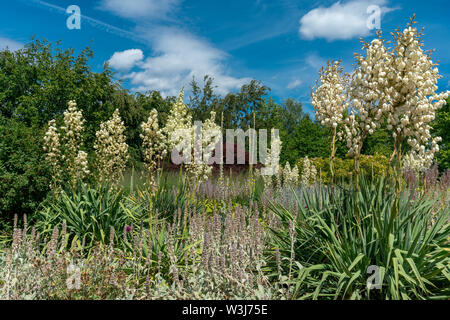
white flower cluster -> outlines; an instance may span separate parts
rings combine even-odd
[[[187,165],[187,170],[193,180],[198,184],[207,181],[211,175],[212,170],[211,163],[212,154],[216,146],[221,140],[222,134],[221,127],[215,123],[216,114],[213,110],[210,114],[210,118],[206,120],[201,129],[201,137],[200,141],[196,141],[196,139],[192,139],[193,144],[192,147],[194,151],[194,161]],[[192,134],[195,135],[195,125],[192,129]],[[195,146],[195,143],[201,143],[202,145]],[[201,161],[196,161],[197,158]]]
[[[83,179],[91,173],[88,169],[88,155],[85,151],[79,150],[74,160],[74,164],[73,167],[75,168],[74,171],[76,174],[77,179],[81,180]]]
[[[332,129],[332,134],[330,158],[330,163],[331,181],[333,184],[334,176],[334,162],[336,151],[336,140],[342,137],[342,132],[337,130],[342,127],[343,122],[344,124],[344,116],[349,106],[348,90],[349,76],[348,74],[343,74],[343,69],[341,66],[341,61],[334,62],[328,62],[327,67],[321,69],[319,73],[320,77],[320,86],[318,82],[312,92],[312,104],[315,110],[317,120],[319,120],[323,126],[328,127]]]
[[[268,189],[272,188],[273,184],[272,176],[264,175],[262,175],[261,171],[256,173],[259,178],[259,176],[262,177],[264,183],[264,187],[267,189]]]
[[[143,142],[142,146],[144,154],[144,160],[147,167],[148,179],[148,185],[151,191],[156,191],[157,185],[154,174],[156,170],[160,167],[161,162],[167,154],[166,143],[166,138],[164,134],[163,135],[163,130],[159,128],[158,113],[156,109],[152,109],[148,118],[147,122],[141,124],[142,132],[140,136]]]
[[[366,51],[366,56],[356,55],[357,63],[353,78],[351,82],[349,91],[351,99],[351,108],[349,116],[346,117],[344,127],[346,140],[350,155],[359,155],[362,148],[362,142],[368,135],[372,135],[381,125],[383,119],[384,113],[383,109],[379,107],[385,100],[385,96],[382,87],[387,85],[387,69],[386,67],[389,63],[390,57],[381,38],[376,38],[369,44],[363,44]],[[338,137],[342,138],[342,132],[340,132]]]
[[[274,182],[274,177],[276,178],[278,187],[281,188],[281,181],[282,169],[280,165],[280,155],[282,147],[282,142],[278,134],[272,128],[271,135],[271,148],[267,150],[267,155],[265,161],[263,170],[261,174],[263,178],[266,187],[269,188],[273,186]]]
[[[428,167],[423,158],[422,158],[416,155],[414,151],[411,151],[406,154],[405,155],[402,160],[403,168],[407,169],[411,169],[415,171],[416,173],[425,172]]]
[[[55,191],[58,187],[60,182],[61,176],[61,166],[60,162],[61,156],[61,151],[60,136],[57,129],[55,120],[51,120],[48,125],[48,129],[45,134],[44,139],[44,151],[46,151],[46,161],[48,161],[51,166],[52,170],[52,174],[53,182],[50,186],[51,189]]]
[[[430,122],[434,120],[436,111],[444,105],[448,96],[449,92],[435,93],[438,89],[437,82],[442,76],[438,74],[438,69],[431,59],[431,54],[423,51],[421,39],[422,33],[411,25],[402,32],[396,31],[395,36],[396,45],[391,54],[391,62],[388,66],[388,73],[389,85],[385,87],[386,103],[384,108],[387,112],[388,129],[392,131],[392,136],[400,142],[405,139],[412,149],[412,156],[422,160],[425,168],[431,167],[435,153],[439,151],[438,143],[442,141],[440,137],[432,138],[430,132],[431,128]]]
[[[168,149],[171,150],[176,146],[182,149],[187,148],[187,145],[179,145],[187,139],[183,139],[183,132],[191,131],[192,127],[192,118],[187,107],[184,102],[184,89],[179,94],[177,101],[173,105],[168,116],[166,125],[163,131],[167,135]]]
[[[183,160],[187,165],[187,171],[191,178],[198,184],[209,179],[212,171],[210,160],[218,142],[221,141],[222,133],[221,127],[215,123],[216,113],[211,111],[210,118],[205,121],[200,130],[198,126],[192,124],[192,118],[187,107],[184,103],[184,92],[182,89],[177,100],[173,105],[168,117],[166,125],[163,132],[167,137],[167,146],[170,153],[175,148],[183,152]],[[192,152],[186,154],[187,150]]]
[[[316,168],[312,162],[311,162],[307,156],[306,156],[304,160],[302,173],[301,180],[301,184],[308,186],[315,183],[317,176],[317,172]]]
[[[147,122],[141,124],[142,132],[140,136],[143,141],[142,145],[144,154],[144,158],[147,168],[149,175],[151,175],[159,166],[161,161],[163,160],[167,153],[166,146],[166,138],[162,131],[159,127],[158,118],[158,114],[157,110],[153,109],[150,113]]]
[[[289,162],[286,162],[285,168],[283,170],[283,185],[286,187],[293,187],[298,185],[299,179],[299,172],[298,167],[296,164],[292,170]]]
[[[85,120],[83,119],[82,112],[77,109],[76,101],[70,101],[68,104],[68,109],[64,113],[64,126],[60,128],[64,131],[64,141],[67,145],[66,146],[71,152],[75,153],[78,149],[81,144],[82,138],[81,136],[84,128],[83,127]]]
[[[108,182],[116,182],[123,177],[123,173],[126,168],[126,164],[129,158],[128,151],[128,146],[126,142],[125,129],[124,123],[120,117],[119,111],[117,108],[110,119],[100,125],[100,130],[96,132],[96,139],[94,144],[94,148],[96,153],[97,167],[101,178]]]
[[[394,46],[391,50],[386,48],[380,35],[369,44],[365,43],[366,56],[357,55],[358,64],[351,85],[351,91],[352,108],[350,116],[346,120],[345,127],[347,143],[351,154],[358,154],[362,147],[362,141],[366,136],[371,134],[386,121],[387,129],[391,131],[394,139],[396,148],[393,155],[397,154],[400,160],[402,142],[406,141],[411,148],[410,159],[421,162],[424,168],[431,166],[435,153],[439,151],[440,137],[431,137],[431,128],[430,123],[434,120],[436,111],[444,105],[449,92],[435,93],[438,89],[437,83],[440,78],[436,64],[432,62],[430,53],[423,51],[421,38],[423,34],[413,27],[413,22],[402,32],[398,30],[394,33]]]
[[[66,163],[67,169],[72,181],[72,187],[76,186],[77,181],[84,179],[90,172],[88,168],[87,156],[86,152],[80,150],[83,144],[82,138],[83,126],[85,121],[82,116],[82,112],[77,109],[76,102],[70,101],[68,104],[68,108],[64,113],[64,126],[60,128],[63,130],[62,143],[66,150],[62,157],[62,158]]]
[[[215,122],[216,116],[216,112],[211,111],[209,120],[208,118],[203,125],[202,139],[203,141],[203,161],[209,165],[211,160],[213,152],[216,148],[216,145],[221,142],[222,138],[222,130],[221,126],[217,125]]]
[[[62,178],[62,169],[66,167],[72,184],[75,189],[77,181],[81,180],[87,176],[90,172],[88,168],[87,153],[79,149],[83,146],[82,136],[84,120],[74,101],[68,102],[68,108],[64,113],[64,126],[61,127],[62,134],[59,134],[55,119],[49,122],[49,127],[44,137],[44,150],[47,152],[46,159],[52,166],[53,183],[51,187],[55,191],[59,188]]]
[[[312,104],[316,113],[317,120],[321,122],[322,125],[336,129],[343,120],[344,111],[348,108],[348,99],[345,91],[346,89],[347,75],[342,75],[343,71],[340,60],[335,62],[328,62],[326,69],[322,68],[319,73],[320,77],[320,86],[318,82],[312,93]]]

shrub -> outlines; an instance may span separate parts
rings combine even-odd
[[[63,192],[47,204],[45,204],[38,214],[38,220],[36,226],[43,236],[50,236],[54,228],[65,223],[68,231],[79,239],[83,239],[90,248],[95,242],[106,243],[109,241],[109,236],[111,228],[118,231],[122,231],[128,225],[133,223],[133,214],[138,211],[138,208],[124,196],[123,192],[111,189],[108,185],[104,184],[95,189],[82,184],[75,192],[71,193]],[[120,241],[120,235],[115,234],[115,242]],[[131,205],[131,209],[126,207]]]
[[[407,190],[398,197],[394,189],[381,178],[378,183],[369,183],[362,178],[358,192],[354,189],[332,188],[303,189],[296,197],[296,209],[274,204],[272,208],[281,222],[281,227],[274,230],[275,240],[274,245],[285,255],[289,255],[292,247],[296,261],[302,264],[297,270],[297,277],[293,282],[297,289],[296,293],[300,298],[369,299],[448,299],[450,295],[448,285],[450,278],[449,240],[450,235],[449,212],[436,206],[436,201],[425,198],[415,198]],[[381,290],[367,288],[369,266],[377,266],[379,270]],[[288,232],[293,224],[295,228],[295,240],[291,241],[292,232]]]
[[[0,219],[4,220],[10,219],[12,215],[16,213],[29,215],[35,212],[39,205],[47,196],[51,179],[49,168],[46,163],[42,145],[42,132],[40,129],[30,128],[16,121],[0,118]]]
[[[174,214],[179,210],[184,211],[189,208],[191,209],[195,208],[200,209],[201,205],[192,200],[189,184],[184,181],[183,180],[181,175],[177,176],[170,173],[164,172],[159,175],[158,184],[156,191],[152,192],[149,191],[146,184],[138,188],[138,193],[136,198],[133,194],[131,198],[134,202],[142,208],[141,212],[145,215],[136,217],[139,220],[147,219],[151,212],[157,212],[160,218],[164,218],[169,222],[173,222]]]
[[[105,299],[126,299],[130,291],[126,283],[127,276],[123,267],[127,263],[113,248],[103,245],[96,245],[87,253],[81,245],[75,243],[67,243],[67,235],[55,228],[50,239],[43,242],[34,229],[30,235],[29,230],[14,229],[13,243],[6,253],[0,253],[0,299],[15,300]]]
[[[389,162],[388,158],[380,154],[373,155],[362,155],[360,159],[360,175],[377,178],[385,175],[389,168]],[[347,181],[350,180],[354,172],[354,159],[348,158],[343,159],[341,158],[335,158],[334,164],[335,168],[335,181],[343,180]],[[329,183],[331,178],[329,162],[329,158],[310,158],[311,163],[316,167],[319,176],[322,183]],[[303,169],[304,158],[301,158],[297,163],[301,176]]]
[[[216,299],[282,299],[287,292],[277,284],[273,285],[262,271],[265,233],[257,215],[250,213],[243,208],[238,208],[234,211],[228,211],[224,219],[217,215],[206,219],[201,213],[192,212],[180,213],[171,225],[154,218],[150,229],[133,230],[125,233],[122,248],[113,244],[98,244],[87,250],[77,241],[67,241],[72,237],[65,228],[53,228],[51,238],[44,242],[34,228],[30,235],[28,228],[14,230],[12,245],[4,252],[0,252],[0,299]]]

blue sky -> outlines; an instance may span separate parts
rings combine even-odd
[[[351,70],[354,52],[360,52],[360,37],[369,40],[374,37],[375,30],[369,30],[365,24],[369,16],[366,10],[371,4],[381,8],[381,29],[387,38],[397,26],[404,27],[414,12],[420,27],[425,27],[425,49],[435,49],[434,59],[440,61],[439,69],[444,78],[439,83],[440,90],[450,89],[450,26],[448,19],[450,4],[447,0],[412,1],[366,0],[341,1],[315,0],[231,0],[225,1],[209,0],[144,0],[8,0],[0,3],[0,48],[7,46],[12,49],[20,48],[32,35],[52,41],[61,40],[65,47],[73,47],[78,51],[87,46],[92,46],[96,56],[91,62],[95,71],[100,71],[107,60],[116,72],[116,78],[125,79],[124,86],[134,91],[159,90],[166,94],[175,95],[183,85],[187,85],[193,75],[200,80],[205,73],[214,76],[220,94],[238,90],[241,85],[252,79],[260,80],[272,89],[272,94],[277,101],[290,97],[303,101],[306,110],[310,111],[310,89],[314,84],[319,69],[327,60],[342,59],[347,71]],[[80,30],[69,30],[66,25],[67,17],[66,8],[71,5],[79,6],[82,14]]]

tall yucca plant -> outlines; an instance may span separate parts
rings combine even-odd
[[[450,298],[450,266],[449,249],[450,230],[448,209],[440,210],[433,199],[415,198],[412,192],[404,191],[398,196],[391,186],[382,179],[371,183],[362,179],[359,185],[359,190],[338,188],[330,189],[303,190],[295,194],[298,210],[297,214],[291,209],[272,203],[272,209],[282,223],[282,227],[274,231],[274,244],[282,253],[287,254],[290,249],[289,226],[295,217],[294,223],[297,236],[293,247],[295,259],[303,266],[297,270],[297,275],[294,281],[297,297],[317,299],[322,298],[347,299],[417,299]],[[379,273],[379,282],[381,289],[368,289],[369,266],[376,266]],[[359,210],[359,220],[354,213]],[[431,222],[433,217],[437,217],[433,225]],[[398,200],[398,212],[395,206]]]

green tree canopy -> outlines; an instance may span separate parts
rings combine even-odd
[[[440,144],[440,151],[437,155],[437,159],[436,160],[441,170],[445,170],[450,168],[450,97],[449,97],[445,106],[437,111],[435,120],[432,125],[433,127],[433,136],[439,136],[442,138],[442,142]]]

